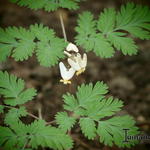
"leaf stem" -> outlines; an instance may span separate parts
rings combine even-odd
[[[62,15],[59,11],[59,15],[61,26],[62,29],[65,42],[67,42],[67,38],[64,24]]]
[[[24,145],[22,149],[23,150],[25,149],[29,141],[27,140]]]
[[[45,124],[49,125],[57,122],[55,121],[57,120],[53,120],[53,121],[48,122]]]
[[[38,119],[41,119],[36,116],[28,112],[28,115],[34,118],[40,120]]]

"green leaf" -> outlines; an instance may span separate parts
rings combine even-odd
[[[115,12],[114,8],[107,8],[109,9],[104,9],[104,12],[100,13],[99,20],[98,18],[97,26],[98,30],[104,33],[104,34],[109,32],[113,31],[114,27],[115,27],[116,15],[116,10]]]
[[[137,53],[137,45],[136,47],[135,43],[131,38],[125,37],[122,36],[122,33],[117,32],[113,32],[113,33],[108,34],[108,38],[113,45],[117,50],[121,50],[124,55],[132,55]]]
[[[0,105],[0,113],[4,113],[4,106],[2,105]]]
[[[5,146],[2,147],[6,149],[4,150],[12,150],[13,146],[17,143],[16,142],[13,137],[14,135],[14,134],[8,127],[4,127],[0,126],[0,146],[1,146],[6,142]],[[10,141],[11,139],[11,143]]]
[[[103,121],[99,121],[99,123],[98,127],[97,132],[100,137],[100,142],[104,143],[105,145],[112,146],[114,144],[115,144],[120,147],[129,147],[134,146],[137,142],[137,140],[129,140],[129,142],[123,142],[125,138],[125,133],[123,129],[129,129],[128,135],[135,135],[139,134],[138,128],[134,126],[135,122],[132,117],[131,117],[127,115],[125,116],[113,117],[113,118]]]
[[[88,84],[87,85],[83,84],[82,85],[78,87],[78,90],[76,94],[76,98],[72,95],[71,94],[67,94],[63,96],[64,100],[64,109],[71,111],[73,111],[76,115],[80,115],[82,116],[87,115],[86,110],[86,108],[90,105],[95,101],[99,102],[101,100],[104,98],[104,93],[105,95],[108,91],[106,90],[108,89],[107,85],[102,82],[97,82],[94,86],[92,83]]]
[[[33,124],[27,125],[26,125],[21,122],[19,122],[13,126],[13,128],[4,127],[0,127],[0,134],[1,132],[0,141],[0,146],[4,145],[3,146],[5,150],[12,150],[13,148],[14,147],[18,147],[16,148],[21,149],[26,143],[33,148],[38,148],[38,146],[47,147],[54,149],[63,150],[67,149],[72,148],[72,141],[70,137],[62,132],[62,130],[50,126],[46,126],[46,124],[44,120],[37,120],[32,123]]]
[[[150,38],[150,32],[142,29],[143,28],[137,27],[129,27],[124,30],[127,30],[129,33],[130,31],[130,35],[131,34],[135,37],[137,37],[143,40],[145,39],[149,40]]]
[[[67,135],[63,133],[63,131],[54,127],[48,126],[46,126],[44,121],[42,120],[38,120],[33,122],[28,129],[28,133],[30,134],[29,139],[30,137],[29,146],[30,144],[32,148],[37,148],[38,146],[47,147],[60,150],[64,150],[72,148],[72,142],[71,138]]]
[[[120,28],[121,28],[129,24],[130,24],[130,23],[132,20],[132,18],[135,12],[134,5],[133,3],[127,3],[126,5],[122,5],[119,12],[118,11],[116,18],[117,18],[116,22],[117,20],[117,27]]]
[[[0,134],[1,132],[0,141],[0,146],[4,148],[2,149],[9,150],[14,150],[14,148],[22,149],[21,148],[25,145],[23,144],[27,143],[27,137],[26,126],[20,122],[20,123],[17,124],[13,127],[15,127],[14,130],[10,128],[6,127],[4,127],[0,126]]]
[[[63,106],[65,110],[74,111],[76,110],[76,107],[78,107],[78,104],[74,96],[68,93],[65,95],[63,95],[63,99],[65,104]]]
[[[55,119],[56,119],[57,124],[58,124],[60,129],[62,129],[65,133],[68,129],[69,130],[72,128],[76,121],[76,119],[72,117],[69,117],[67,113],[65,112],[58,112],[56,115]]]
[[[10,56],[12,50],[12,58],[13,56],[16,61],[22,60],[21,61],[28,59],[28,57],[32,56],[33,53],[35,48],[35,44],[33,40],[34,40],[34,35],[30,32],[23,28],[10,27],[5,30],[5,31],[1,29],[0,32],[4,37],[1,37],[0,40],[0,51],[2,52],[2,56],[1,56],[0,60],[3,61],[9,56]]]
[[[94,43],[96,34],[96,30],[95,25],[96,27],[96,21],[95,23],[93,15],[89,12],[85,12],[80,15],[79,16],[78,23],[78,27],[75,28],[75,29],[78,34],[75,38],[75,40],[77,44],[82,46],[85,50],[85,51],[89,51],[93,49],[94,47]]]
[[[109,58],[113,56],[114,56],[114,50],[113,46],[118,50],[123,51],[121,52],[125,55],[132,55],[137,54],[137,47],[132,39],[133,37],[136,37],[142,39],[150,39],[150,11],[149,7],[135,4],[131,3],[127,3],[126,5],[122,5],[120,11],[115,11],[115,9],[113,8],[105,8],[103,12],[101,12],[97,21],[95,21],[93,16],[92,14],[88,12],[83,12],[80,16],[79,14],[78,24],[76,28],[77,33],[78,33],[76,37],[75,38],[77,44],[85,49],[85,51],[92,51],[98,56],[102,58]],[[97,27],[95,23],[95,22],[97,22]],[[129,36],[132,37],[132,38],[129,38]]]
[[[99,34],[98,33],[95,39],[95,46],[93,51],[94,51],[96,55],[101,57],[104,58],[109,58],[113,56],[114,54],[114,49],[113,48],[106,38],[103,37],[103,35]]]
[[[58,38],[54,38],[52,39],[48,42],[45,42],[43,41],[37,44],[37,52],[36,50],[38,60],[42,66],[48,67],[49,66],[53,66],[58,63],[60,58],[64,58],[64,56],[63,51],[66,45],[63,40],[61,40]]]
[[[98,121],[98,120],[107,116],[111,116],[117,112],[120,111],[122,106],[123,106],[123,102],[122,101],[117,99],[113,99],[113,97],[109,97],[108,99],[104,99],[99,102],[95,102],[90,105],[88,105],[87,110],[87,112],[86,112],[89,117],[93,119]]]
[[[56,38],[55,32],[47,27],[45,27],[41,24],[34,24],[36,25],[31,25],[29,30],[19,27],[21,28],[11,27],[7,28],[4,30],[0,28],[0,35],[1,33],[0,42],[0,53],[1,53],[0,57],[0,61],[4,61],[8,58],[6,57],[12,56],[17,61],[21,61],[26,60],[31,56],[32,56],[35,51],[37,58],[41,65],[46,66],[46,67],[53,66],[58,63],[61,58],[64,58],[64,52],[63,54],[64,49],[67,45],[68,44],[64,40],[57,37]]]
[[[138,142],[136,141],[131,141],[128,143],[123,143],[124,139],[124,133],[123,128],[125,128],[130,129],[129,134],[131,135],[135,135],[139,133],[138,130],[139,129],[135,126],[135,122],[132,117],[128,116],[113,117],[112,115],[115,115],[116,112],[120,111],[122,106],[123,106],[123,102],[121,100],[115,99],[112,97],[106,98],[105,95],[108,91],[108,89],[107,85],[102,82],[97,82],[94,86],[92,83],[88,84],[83,84],[79,86],[75,96],[68,93],[67,94],[63,96],[64,100],[64,109],[71,111],[72,116],[75,118],[79,118],[79,123],[83,134],[89,139],[94,139],[98,134],[100,137],[100,142],[104,143],[105,145],[112,146],[115,144],[120,147],[130,147],[136,144]],[[58,115],[57,122],[60,122],[57,124],[64,125],[61,127],[67,130],[66,127],[71,126],[70,120],[66,121],[70,118],[68,117],[66,112],[62,112],[61,115],[59,112]]]
[[[94,102],[95,101],[100,101],[108,91],[107,89],[108,89],[107,85],[102,82],[97,82],[94,86],[92,83],[88,84],[87,85],[83,84],[82,85],[78,87],[78,90],[76,96],[77,94],[77,100],[80,106],[85,107]]]
[[[83,133],[87,138],[88,136],[88,139],[92,139],[93,140],[95,138],[96,134],[96,125],[94,121],[92,119],[88,118],[81,118],[79,122],[80,124],[81,129]]]
[[[79,2],[82,0],[60,0],[59,3],[59,7],[71,9],[70,10],[72,9],[75,10],[79,8],[78,3]]]
[[[16,31],[12,31],[14,34],[15,32],[14,37],[15,39],[16,37],[18,42],[17,44],[13,51],[13,55],[12,55],[15,59],[16,61],[20,60],[22,61],[28,59],[28,57],[32,56],[33,53],[35,48],[34,38],[35,38],[33,34],[29,31],[28,31],[25,29],[20,27],[19,29],[16,29]],[[10,31],[15,29],[12,28],[11,27],[8,31],[8,32],[12,32]],[[16,33],[17,33],[19,34],[15,36]],[[7,33],[7,30],[6,31]]]
[[[8,45],[0,43],[0,55],[1,53],[0,58],[0,62],[4,62],[7,58],[8,57],[11,55],[12,46],[10,45]]]
[[[22,79],[18,79],[17,77],[13,75],[9,75],[7,72],[4,72],[0,71],[0,94],[4,96],[4,98],[6,98],[4,102],[4,103],[9,105],[14,106],[26,103],[28,101],[33,99],[33,98],[36,94],[36,90],[32,88],[31,88],[24,90],[24,81]]]
[[[55,37],[55,32],[51,29],[50,29],[42,24],[33,24],[35,25],[31,25],[30,28],[31,34],[32,32],[37,39],[36,40],[37,42],[46,41],[46,42],[51,41],[49,40]]]
[[[20,121],[19,118],[22,117],[26,116],[27,115],[27,111],[26,111],[25,107],[21,106],[23,107],[15,108],[11,108],[8,112],[5,117],[5,120],[4,121],[6,125],[8,125],[12,127],[12,126],[16,126],[14,125]]]
[[[49,67],[49,66],[53,66],[58,63],[60,58],[64,58],[64,52],[63,54],[64,49],[67,45],[67,43],[63,42],[65,41],[56,37],[54,31],[50,29],[47,27],[42,27],[44,26],[40,24],[40,25],[35,24],[33,27],[33,24],[30,28],[31,32],[33,32],[35,36],[39,41],[37,41],[37,48],[36,53],[38,60],[42,66]]]
[[[71,9],[77,9],[78,7],[78,2],[80,2],[80,0],[31,0],[33,1],[29,0],[8,0],[11,2],[16,3],[21,6],[25,6],[29,8],[34,10],[43,9],[46,11],[53,11],[59,8],[59,7]]]
[[[122,6],[120,11],[117,15],[117,29],[120,30],[125,30],[131,33],[132,35],[141,39],[150,39],[150,32],[143,29],[148,29],[146,28],[145,27],[145,23],[150,23],[150,17],[149,15],[150,11],[149,7],[140,5],[136,5],[132,3],[127,3],[127,4]]]

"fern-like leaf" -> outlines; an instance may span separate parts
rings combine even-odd
[[[137,46],[136,46],[134,41],[130,38],[121,36],[126,34],[118,32],[117,32],[113,32],[109,34],[108,37],[108,38],[112,44],[117,50],[121,50],[124,55],[132,55],[137,53]]]
[[[9,105],[14,106],[26,103],[27,101],[32,100],[32,99],[36,94],[36,90],[32,88],[31,88],[24,90],[24,81],[21,79],[19,79],[15,76],[14,75],[10,75],[6,72],[4,72],[0,71],[0,94],[4,96],[4,98],[6,98],[4,102],[4,103]]]
[[[0,127],[0,134],[1,132],[0,140],[0,144],[2,148],[2,144],[5,150],[13,150],[14,146],[15,147],[19,149],[23,148],[25,144],[27,144],[33,148],[38,148],[38,146],[47,147],[55,149],[62,150],[68,149],[72,147],[72,141],[70,137],[62,132],[61,130],[54,127],[48,126],[46,126],[46,124],[44,120],[38,120],[29,125],[26,125],[21,122],[19,122],[12,127],[13,128],[4,127]]]
[[[80,0],[10,0],[10,2],[16,3],[21,6],[25,6],[29,8],[34,10],[43,9],[46,11],[52,11],[56,10],[60,7],[70,9],[77,9],[78,7],[78,2],[80,2]]]
[[[14,125],[19,122],[19,118],[22,117],[23,117],[27,115],[27,111],[26,111],[25,107],[21,106],[23,107],[15,108],[11,108],[5,116],[5,117],[4,121],[6,125],[8,125],[12,127],[12,126],[16,126]]]
[[[133,55],[137,53],[138,48],[132,38],[128,38],[131,37],[136,37],[142,39],[150,39],[150,19],[149,12],[150,14],[150,9],[146,6],[137,5],[132,3],[127,3],[126,5],[122,5],[120,11],[116,11],[116,10],[112,8],[104,9],[104,10],[100,15],[98,20],[96,21],[93,18],[93,15],[89,12],[82,13],[79,17],[78,22],[78,26],[76,27],[77,35],[75,38],[78,45],[81,46],[87,51],[91,50],[95,52],[97,56],[99,56],[103,58],[109,58],[113,56],[114,54],[114,50],[113,46],[118,50],[123,51],[121,52],[125,55]],[[97,22],[97,27],[95,23],[96,22]]]
[[[65,133],[66,131],[71,129],[75,123],[76,119],[75,121],[75,118],[71,117],[70,118],[66,112],[59,112],[57,113],[55,119],[56,117],[56,121],[59,126],[59,128],[63,130]]]
[[[88,136],[88,139],[94,139],[96,135],[96,125],[94,121],[92,119],[88,118],[81,118],[79,122],[81,129],[83,133],[87,138]]]
[[[80,106],[85,107],[90,104],[94,102],[94,101],[98,101],[101,100],[108,91],[107,89],[108,89],[107,85],[102,82],[98,82],[94,85],[91,83],[88,85],[83,84],[79,87],[78,87],[77,98],[79,100],[77,100]]]
[[[0,105],[0,113],[4,113],[4,106],[2,105]]]
[[[125,116],[113,117],[113,118],[103,121],[99,121],[99,123],[98,127],[97,132],[100,136],[100,142],[102,142],[106,145],[112,146],[114,144],[118,145],[120,147],[130,147],[136,144],[137,142],[137,140],[131,140],[128,142],[123,142],[125,139],[125,133],[123,129],[129,129],[128,135],[134,136],[139,134],[138,128],[134,126],[135,122],[132,117],[131,117],[127,115]]]
[[[89,12],[84,12],[83,14],[79,15],[78,23],[78,27],[76,27],[76,29],[74,30],[76,30],[78,34],[75,38],[76,43],[79,45],[80,45],[88,51],[92,50],[94,47],[94,43],[96,34],[96,30],[95,25],[96,27],[96,21],[95,23],[93,15]]]
[[[4,35],[0,37],[0,48],[2,53],[1,60],[4,61],[8,55],[9,57],[12,50],[12,58],[13,56],[16,61],[22,60],[21,61],[28,59],[29,56],[32,56],[33,53],[35,48],[35,43],[33,42],[34,38],[34,35],[30,32],[25,29],[20,27],[21,28],[11,27],[13,28],[9,27],[6,30],[0,29],[0,34]]]
[[[98,30],[102,31],[104,33],[112,32],[115,26],[115,21],[116,23],[115,19],[116,21],[116,10],[115,12],[114,8],[107,8],[109,9],[104,9],[104,12],[100,13],[99,20],[98,18],[97,26]]]
[[[147,29],[149,28],[145,28],[144,24],[147,23],[149,24],[150,22],[150,15],[149,17],[150,9],[146,6],[136,5],[133,3],[127,3],[127,4],[122,6],[120,12],[118,12],[117,17],[117,30],[125,30],[131,33],[132,35],[141,39],[150,39],[150,32],[143,29]],[[149,29],[150,31],[150,28]]]
[[[95,43],[94,50],[93,50],[97,56],[99,56],[103,58],[109,58],[113,56],[114,54],[114,49],[113,48],[106,38],[104,38],[104,36],[100,34],[97,34],[94,42]]]
[[[31,56],[32,56],[34,52],[36,52],[37,58],[41,65],[48,67],[53,66],[59,62],[59,59],[64,57],[64,55],[63,50],[67,44],[68,43],[63,40],[55,36],[55,34],[53,30],[43,26],[41,23],[40,25],[34,24],[36,25],[31,25],[29,30],[22,28],[10,27],[4,30],[0,28],[0,35],[1,33],[0,42],[0,53],[1,53],[0,57],[0,61],[5,61],[7,57],[12,56],[17,61],[22,61],[27,59]]]
[[[131,129],[131,131],[132,135],[136,135],[138,133],[138,129],[135,125],[135,121],[129,116],[127,116],[113,117],[111,116],[113,115],[117,112],[120,111],[122,106],[123,106],[123,102],[121,100],[115,99],[112,97],[106,98],[105,95],[108,91],[106,90],[108,89],[107,85],[102,82],[97,82],[95,85],[91,84],[86,84],[88,85],[82,84],[82,85],[78,87],[78,92],[77,90],[76,96],[69,94],[69,93],[63,96],[64,100],[64,109],[71,111],[72,116],[74,119],[79,118],[79,122],[81,129],[82,133],[89,139],[94,139],[97,135],[97,133],[100,137],[100,142],[105,143],[103,144],[111,146],[115,144],[119,146],[120,147],[129,147],[135,144],[135,140],[134,142],[132,141],[126,144],[122,144],[123,140],[123,136],[124,132],[123,133],[123,128],[127,128]],[[112,117],[112,118],[111,119],[107,119],[106,117]]]
[[[45,147],[49,147],[54,149],[63,150],[68,149],[72,147],[72,142],[71,138],[67,135],[63,133],[63,131],[54,127],[49,126],[45,126],[45,122],[42,120],[38,121],[36,121],[30,125],[28,132],[31,134],[31,138],[29,143],[32,147],[33,148],[37,148],[39,146]]]
[[[98,120],[103,118],[107,116],[111,116],[117,112],[120,111],[122,106],[123,106],[123,102],[122,101],[117,99],[113,99],[113,97],[109,97],[108,99],[104,99],[99,102],[94,102],[86,108],[86,112],[89,117],[95,120]]]

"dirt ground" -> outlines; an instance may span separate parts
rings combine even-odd
[[[124,114],[129,114],[133,116],[137,122],[137,123],[144,135],[150,135],[150,42],[136,39],[136,43],[138,44],[139,48],[139,53],[135,56],[123,56],[120,52],[116,52],[115,56],[110,59],[102,59],[96,56],[92,52],[88,53],[88,64],[86,72],[78,78],[73,79],[73,86],[69,87],[60,83],[60,75],[58,65],[51,68],[41,67],[37,61],[35,55],[26,61],[20,62],[15,62],[12,58],[8,59],[6,63],[0,64],[0,70],[6,70],[10,73],[12,73],[25,80],[27,87],[35,87],[38,91],[38,96],[34,100],[30,102],[26,105],[28,110],[34,115],[38,115],[38,108],[40,107],[42,111],[42,117],[47,121],[53,121],[56,113],[63,110],[62,106],[63,104],[62,95],[69,91],[70,92],[75,93],[76,87],[82,83],[87,83],[91,82],[95,83],[98,81],[103,81],[108,84],[110,90],[109,94],[113,96],[123,100],[125,105],[124,109],[120,112]],[[58,37],[63,37],[60,23],[58,15],[58,11],[49,13],[41,10],[35,11],[12,4],[6,0],[0,0],[0,27],[16,26],[20,26],[27,27],[32,24],[37,23],[42,23],[54,29]],[[76,33],[74,29],[77,23],[78,14],[82,12],[87,10],[92,12],[95,16],[96,19],[100,12],[106,7],[114,7],[119,8],[121,4],[127,2],[127,0],[88,0],[85,2],[80,3],[80,9],[75,11],[61,10],[64,16],[65,26],[68,40],[73,42],[75,37]],[[74,150],[122,150],[116,147],[111,148],[99,143],[98,139],[94,141],[88,141],[81,133],[78,127],[75,127],[73,133],[75,139],[75,143]],[[140,144],[131,149],[133,150],[148,150],[150,147],[150,141],[145,141]],[[135,0],[136,3],[145,4],[150,6],[150,2],[146,0]],[[27,122],[31,122],[32,118],[28,117],[25,121]]]

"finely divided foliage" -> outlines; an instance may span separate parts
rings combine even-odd
[[[116,117],[112,117],[111,119],[106,119],[106,117],[109,117],[113,115],[117,112],[120,111],[122,106],[123,106],[123,102],[121,100],[115,99],[112,97],[106,98],[105,95],[108,91],[107,89],[108,89],[107,85],[102,82],[97,82],[95,85],[91,84],[91,83],[87,85],[83,84],[79,87],[75,97],[69,93],[63,96],[64,98],[64,109],[73,113],[72,117],[76,118],[79,122],[79,124],[83,133],[88,139],[92,139],[93,140],[98,134],[100,137],[100,141],[107,145],[111,146],[114,144],[118,145],[120,147],[129,147],[135,144],[138,141],[132,141],[128,143],[123,143],[124,137],[123,127],[124,128],[129,128],[130,132],[130,135],[134,135],[138,134],[138,129],[139,128],[135,127],[135,122],[132,117],[128,116],[128,115]],[[60,125],[64,123],[62,122],[58,122]],[[71,125],[69,123],[68,129]],[[74,121],[72,124],[73,125]]]
[[[27,58],[31,56],[32,56],[34,52],[36,53],[38,61],[39,61],[41,65],[46,67],[53,66],[58,63],[59,59],[64,57],[63,51],[67,43],[64,42],[64,40],[59,38],[55,36],[55,34],[53,30],[43,26],[41,23],[40,25],[34,24],[36,25],[31,25],[29,29],[28,30],[20,27],[19,28],[13,27],[9,27],[4,30],[5,29],[0,28],[0,36],[1,34],[0,41],[0,61],[5,61],[7,57],[11,56],[17,61],[21,61],[29,59]]]
[[[130,135],[136,135],[139,133],[137,127],[135,127],[135,122],[131,116],[127,115],[123,116],[111,117],[113,115],[117,112],[121,110],[123,103],[121,100],[116,99],[112,97],[106,98],[105,95],[108,91],[107,89],[108,89],[107,85],[102,82],[98,82],[94,85],[90,83],[86,85],[82,84],[78,89],[76,96],[72,95],[68,93],[67,94],[63,96],[64,100],[64,109],[71,112],[73,115],[71,116],[77,119],[81,128],[82,133],[89,139],[94,139],[98,134],[100,137],[100,142],[102,142],[106,145],[112,146],[114,144],[118,145],[120,147],[129,147],[136,144],[138,142],[133,140],[128,143],[123,143],[124,139],[124,135],[123,128],[126,128],[130,130]],[[61,126],[65,125],[69,126],[66,128],[69,128],[74,125],[74,121],[70,124],[67,125],[65,122],[61,121],[61,122],[57,119],[56,118],[57,123]],[[64,117],[65,121],[66,119],[66,114]],[[62,116],[60,120],[63,120]],[[107,117],[111,118],[109,119],[105,118]]]
[[[25,6],[34,10],[43,9],[46,11],[52,11],[56,10],[61,7],[62,8],[66,8],[71,10],[72,9],[74,10],[78,8],[78,3],[82,0],[10,0],[11,2],[16,3],[21,6]]]
[[[94,85],[90,83],[91,84],[83,84],[77,88],[78,90],[75,96],[68,93],[63,96],[64,102],[64,112],[58,112],[55,117],[58,128],[47,125],[45,121],[41,119],[35,121],[29,124],[25,124],[21,121],[21,117],[27,117],[28,113],[25,107],[20,105],[25,103],[30,100],[36,93],[29,92],[29,94],[23,90],[24,86],[23,80],[19,79],[14,75],[10,75],[6,72],[0,71],[0,93],[4,98],[4,105],[0,105],[0,112],[5,113],[4,124],[8,127],[0,126],[0,146],[7,150],[13,150],[20,149],[27,146],[33,148],[38,148],[38,146],[47,147],[60,150],[72,148],[73,142],[70,136],[65,133],[69,132],[76,123],[78,123],[80,127],[83,134],[89,139],[93,140],[98,134],[100,137],[100,142],[102,142],[106,145],[112,146],[114,143],[120,147],[129,147],[135,145],[137,141],[132,140],[127,143],[123,143],[124,135],[123,128],[129,129],[129,135],[138,135],[138,129],[135,125],[135,121],[129,115],[112,117],[116,112],[120,111],[123,105],[123,101],[110,97],[104,97],[108,93],[108,89],[107,85],[102,82],[98,82]],[[34,89],[28,89],[27,90],[31,91]],[[21,96],[23,92],[23,99]]]
[[[30,100],[36,95],[36,91],[32,88],[26,90],[22,90],[24,89],[24,81],[20,79],[13,75],[10,75],[6,72],[4,72],[0,71],[0,96],[4,97],[4,105],[0,105],[0,113],[5,113],[5,108],[6,109],[10,108],[9,109],[5,114],[4,123],[7,127],[3,126],[0,126],[0,147],[6,150],[13,150],[24,149],[27,145],[32,148],[38,148],[38,146],[47,147],[60,150],[66,149],[70,149],[72,147],[73,143],[72,139],[67,135],[61,129],[50,126],[51,125],[47,126],[45,121],[40,119],[35,121],[30,124],[25,124],[21,121],[21,117],[25,117],[29,114],[28,113],[24,106],[20,106]],[[68,119],[68,123],[66,126],[70,123]],[[13,107],[13,106],[17,106],[18,107]],[[72,122],[70,118],[71,124]]]
[[[30,145],[30,147],[34,149],[39,147],[37,146],[48,147],[55,149],[61,150],[65,149],[65,150],[72,147],[72,141],[70,137],[62,132],[61,130],[51,126],[46,126],[46,124],[44,120],[37,120],[32,123],[27,125],[23,124],[20,120],[18,123],[15,123],[15,126],[11,127],[4,127],[0,126],[0,135],[1,133],[0,140],[0,145],[6,150],[13,150],[18,148],[19,149],[23,148],[25,144]]]
[[[55,120],[57,128],[47,124],[43,119],[38,119],[28,124],[23,123],[22,118],[31,115],[23,105],[34,98],[36,95],[36,90],[33,88],[26,89],[24,81],[18,78],[14,75],[10,75],[6,72],[0,71],[0,95],[2,99],[4,99],[0,106],[0,113],[4,113],[4,126],[0,126],[0,147],[6,150],[19,150],[17,149],[27,150],[38,149],[38,147],[48,147],[53,149],[64,150],[73,148],[73,142],[68,132],[78,123],[84,136],[92,140],[99,135],[99,141],[109,146],[113,146],[114,144],[120,147],[130,147],[136,144],[139,141],[131,140],[127,143],[124,143],[124,128],[129,129],[128,135],[137,135],[139,132],[132,117],[128,115],[115,116],[116,113],[122,109],[123,105],[123,101],[116,98],[105,96],[108,92],[108,86],[102,82],[98,82],[95,84],[83,84],[79,86],[75,95],[68,93],[63,96],[64,106],[63,104],[64,111],[56,113]],[[131,55],[136,54],[138,48],[132,38],[150,39],[150,11],[148,7],[131,3],[121,6],[120,12],[112,8],[104,9],[104,10],[96,21],[90,12],[85,12],[79,16],[78,25],[76,28],[77,34],[76,39],[76,43],[81,46],[87,51],[94,51],[96,55],[104,58],[108,58],[114,55],[114,49],[120,50],[125,55]],[[39,25],[35,24],[30,26],[29,29],[12,27],[9,27],[5,29],[0,28],[0,62],[6,60],[9,56],[13,57],[16,61],[21,61],[26,60],[35,53],[40,64],[47,67],[52,66],[58,63],[60,59],[64,57],[63,50],[67,46],[67,42],[57,37],[52,29],[45,27],[41,24]],[[42,8],[47,11],[53,11],[61,7],[63,8],[74,9],[78,8],[78,3],[82,0],[10,0],[11,2],[16,3],[21,6],[25,6],[35,10]]]
[[[116,10],[112,8],[104,9],[104,10],[99,16],[98,20],[94,20],[94,19],[93,15],[89,12],[85,12],[79,16],[78,22],[78,26],[76,27],[77,35],[75,38],[76,39],[76,43],[81,46],[87,51],[91,51],[91,50],[95,52],[97,56],[99,56],[103,58],[109,58],[113,56],[114,54],[114,50],[120,50],[125,55],[132,55],[137,53],[138,48],[135,43],[133,39],[134,38],[146,39],[149,40],[150,38],[150,9],[146,6],[136,5],[132,3],[128,3],[125,5],[121,6],[121,7],[120,11],[116,11]]]
[[[24,81],[22,79],[18,79],[16,76],[12,75],[10,75],[6,72],[4,72],[0,71],[0,94],[5,98],[4,103],[8,105],[14,106],[26,103],[28,101],[32,100],[35,95],[36,95],[36,90],[32,88],[27,88],[29,89],[24,90]]]
[[[150,39],[150,9],[146,6],[136,5],[132,3],[128,3],[121,7],[120,11],[116,11],[115,9],[111,8],[105,9],[99,16],[98,20],[94,20],[93,15],[89,12],[85,12],[79,16],[78,22],[78,26],[76,27],[77,35],[75,38],[77,44],[85,49],[85,51],[92,51],[98,56],[105,58],[109,58],[113,56],[115,52],[115,49],[121,51],[125,55],[133,55],[137,53],[138,47],[134,42],[133,38]],[[35,53],[39,62],[43,66],[48,67],[53,66],[58,63],[61,58],[64,58],[63,50],[67,46],[67,42],[55,36],[55,34],[53,30],[43,26],[42,24],[38,25],[36,24],[31,26],[28,30],[24,28],[20,27],[19,28],[13,27],[9,27],[5,29],[0,28],[0,62],[5,61],[7,57],[11,56],[17,61],[21,61],[26,60]],[[32,0],[12,0],[13,2],[17,2],[18,4],[27,6],[31,6],[36,9],[51,6],[46,3],[54,3],[61,4],[66,5],[70,5],[71,9],[71,4],[78,1],[74,1],[68,0],[68,2],[61,0],[56,1],[44,0],[39,0],[35,2]]]

